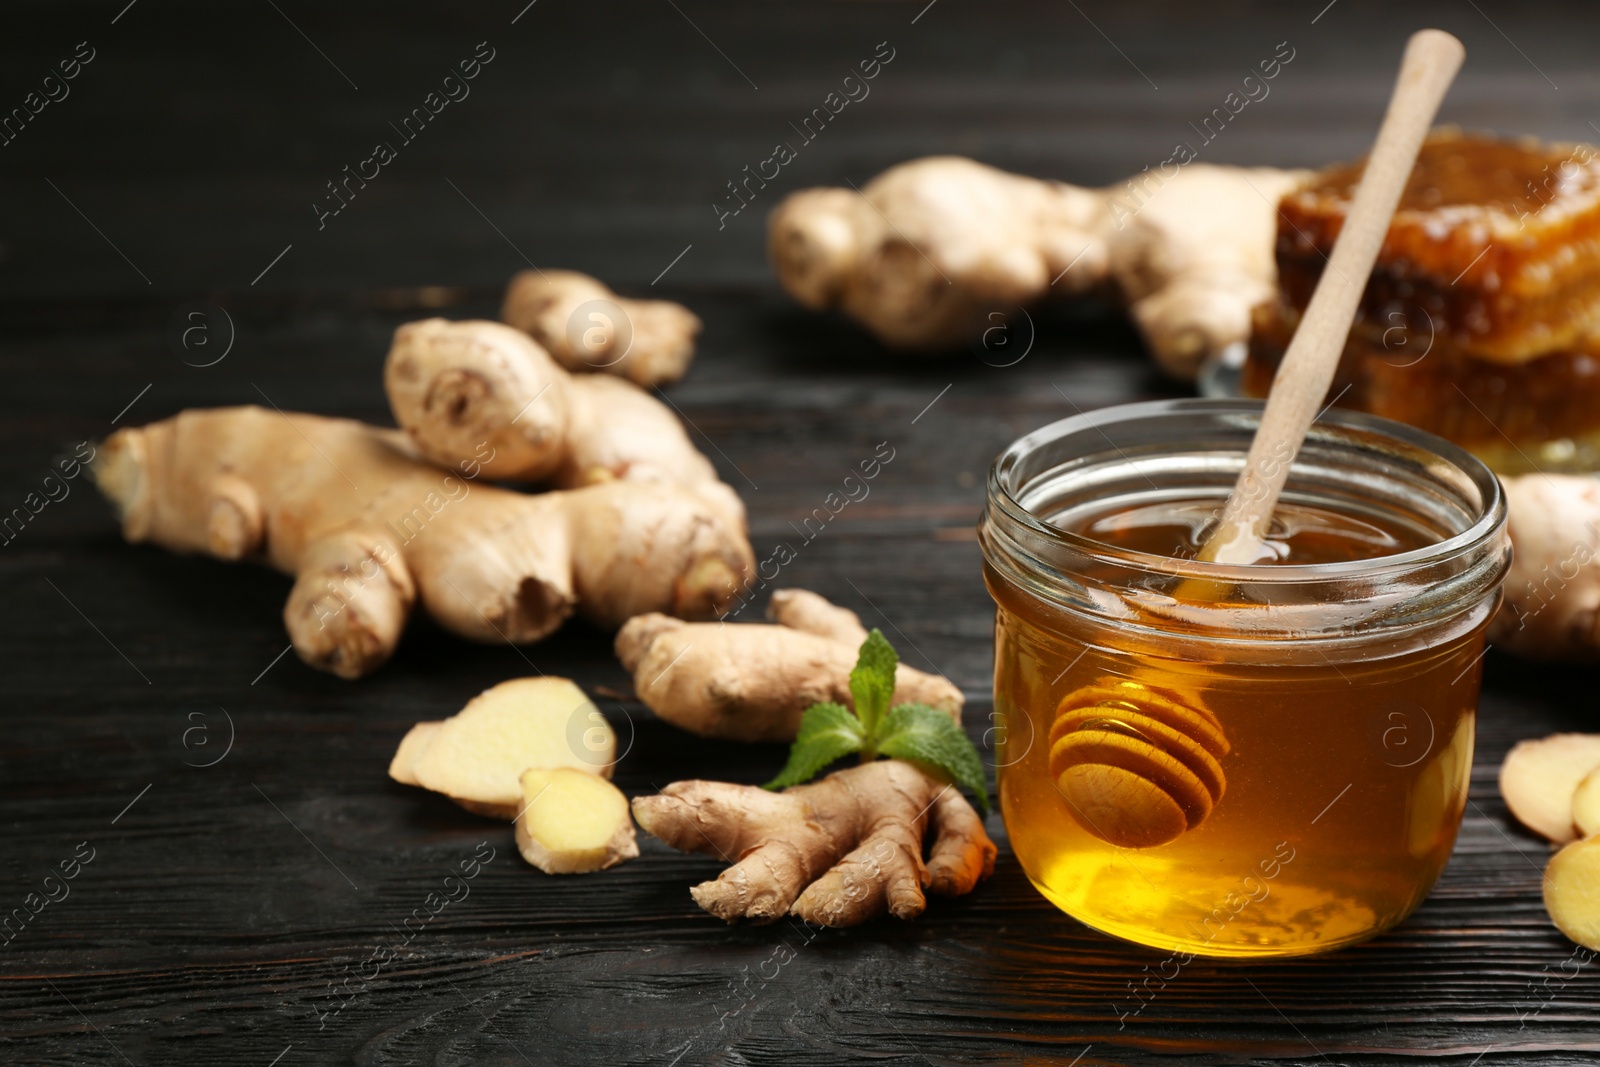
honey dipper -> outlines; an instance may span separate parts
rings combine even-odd
[[[1171,841],[1203,821],[1222,798],[1226,782],[1219,760],[1230,748],[1219,721],[1207,708],[1175,692],[1130,679],[1104,678],[1070,693],[1059,703],[1049,737],[1049,771],[1078,822],[1097,837],[1124,848],[1148,848]]]
[[[1423,141],[1444,95],[1464,59],[1464,48],[1454,36],[1430,28],[1410,37],[1389,106],[1346,220],[1301,323],[1280,364],[1245,464],[1199,558],[1207,563],[1252,564],[1263,558],[1265,536],[1293,460],[1326,396],[1368,278]],[[1170,842],[1205,821],[1222,797],[1226,781],[1219,759],[1230,750],[1220,721],[1197,700],[1136,681],[1103,679],[1069,693],[1058,706],[1050,734],[1049,772],[1077,821],[1097,837],[1123,848],[1146,848]],[[1221,582],[1193,578],[1179,585],[1179,599],[1220,601],[1227,589]]]
[[[1452,34],[1428,28],[1411,35],[1388,109],[1338,238],[1300,324],[1280,364],[1243,469],[1199,557],[1202,561],[1248,565],[1262,559],[1265,535],[1291,465],[1326,397],[1361,297],[1427,131],[1464,58],[1464,47]]]

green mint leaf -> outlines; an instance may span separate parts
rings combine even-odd
[[[954,723],[947,713],[923,704],[903,704],[893,707],[883,725],[882,736],[876,746],[879,753],[923,764],[974,794],[982,811],[988,813],[989,803],[981,760],[977,751],[962,729]]]
[[[776,778],[765,784],[764,788],[774,790],[808,781],[824,767],[845,755],[860,751],[865,743],[862,723],[843,705],[829,702],[814,704],[805,711],[786,765]]]
[[[880,723],[888,712],[895,688],[895,679],[898,656],[893,648],[878,629],[874,628],[860,647],[857,666],[851,672],[849,684],[855,707],[855,713],[862,725],[865,737],[869,742],[878,735]]]

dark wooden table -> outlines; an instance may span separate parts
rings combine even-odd
[[[294,0],[228,6],[108,1],[3,12],[0,108],[18,107],[60,60],[94,56],[0,151],[0,319],[6,387],[0,397],[0,512],[10,514],[77,443],[193,405],[258,403],[386,421],[378,371],[393,327],[426,314],[493,316],[504,279],[530,262],[592,271],[631,293],[662,293],[690,304],[707,322],[699,362],[672,395],[749,506],[757,551],[797,538],[794,526],[881,440],[897,455],[870,492],[801,549],[781,580],[835,597],[890,633],[911,661],[961,684],[975,741],[988,727],[991,612],[972,535],[987,461],[1017,434],[1080,409],[1183,392],[1150,369],[1120,319],[1064,312],[1041,316],[1028,357],[1001,369],[968,354],[923,361],[890,357],[846,324],[797,312],[764,267],[761,215],[779,194],[814,183],[860,182],[905,157],[955,151],[1020,171],[1100,184],[1155,163],[1282,41],[1296,58],[1206,154],[1212,161],[1309,165],[1358,154],[1373,133],[1405,33],[1435,23],[1461,35],[1470,55],[1444,116],[1470,126],[1564,138],[1593,137],[1600,112],[1593,5],[1470,0],[1413,8],[1351,0],[1264,4],[857,3],[756,5],[705,0],[320,8]],[[606,635],[578,625],[534,648],[474,647],[418,625],[383,672],[343,683],[284,656],[282,576],[125,545],[95,491],[79,478],[1,548],[0,914],[20,908],[53,866],[93,850],[79,877],[0,948],[0,1060],[15,1064],[610,1063],[1152,1063],[1183,1054],[1205,1062],[1543,1064],[1591,1062],[1600,1051],[1600,971],[1547,923],[1539,898],[1546,848],[1510,820],[1493,782],[1499,759],[1517,738],[1592,725],[1596,673],[1489,657],[1469,811],[1449,870],[1418,913],[1388,936],[1332,956],[1277,964],[1191,964],[1135,1015],[1133,992],[1160,957],[1083,929],[1033,893],[1004,844],[995,877],[967,899],[935,903],[921,920],[811,936],[794,925],[728,929],[695,908],[686,889],[719,866],[645,841],[641,859],[591,878],[548,879],[517,859],[509,830],[385,778],[387,759],[409,723],[446,714],[488,684],[538,669],[625,689]],[[781,749],[701,743],[614,699],[604,706],[628,749],[616,779],[631,794],[691,775],[759,782],[780,765]],[[896,58],[756,204],[719,230],[713,202],[884,40]],[[313,203],[482,41],[494,59],[375,180],[320,229]],[[402,923],[484,841],[494,854],[460,902],[408,933]],[[219,363],[227,327],[211,312],[212,349],[175,346],[171,326],[196,299],[227,310],[235,340]]]

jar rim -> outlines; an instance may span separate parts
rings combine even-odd
[[[1067,435],[1104,428],[1117,423],[1170,414],[1241,417],[1258,423],[1265,402],[1251,399],[1181,398],[1116,405],[1076,414],[1038,428],[1012,442],[991,464],[988,480],[988,501],[1040,539],[1100,561],[1171,576],[1239,583],[1283,585],[1374,578],[1417,570],[1458,556],[1486,542],[1505,522],[1504,492],[1497,478],[1482,461],[1456,444],[1424,430],[1378,416],[1331,407],[1318,416],[1312,432],[1334,428],[1388,438],[1418,452],[1430,454],[1452,465],[1472,482],[1481,496],[1477,517],[1466,529],[1435,542],[1400,552],[1361,559],[1311,564],[1227,564],[1180,558],[1119,547],[1061,528],[1037,516],[1019,500],[1008,477],[1025,456]]]

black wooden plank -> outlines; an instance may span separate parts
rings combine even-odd
[[[815,588],[900,633],[907,658],[943,669],[967,692],[972,737],[987,728],[990,612],[971,535],[988,460],[1015,435],[1081,408],[1183,392],[1150,369],[1123,323],[1069,311],[1042,316],[1035,348],[1015,367],[889,356],[837,318],[803,315],[776,291],[764,265],[758,204],[719,233],[710,205],[721,186],[883,39],[898,49],[872,93],[785,172],[781,189],[864,178],[907,156],[945,150],[1080,182],[1109,182],[1155,159],[1281,39],[1297,58],[1217,161],[1310,164],[1359,152],[1371,134],[1405,30],[1437,23],[1463,35],[1472,58],[1446,114],[1469,125],[1582,138],[1600,92],[1587,51],[1598,17],[1584,6],[1334,4],[996,4],[612,5],[511,4],[324,10],[284,4],[232,9],[117,3],[7,12],[0,100],[20,100],[46,66],[86,37],[100,50],[64,100],[0,153],[0,329],[8,388],[0,397],[0,491],[16,504],[75,443],[135,423],[193,406],[259,402],[385,420],[378,370],[393,326],[424,314],[493,315],[502,281],[528,257],[686,301],[707,320],[701,361],[672,395],[749,505],[758,552],[786,540],[854,462],[888,440],[897,454],[871,491],[800,550],[780,581]],[[1393,934],[1332,956],[1272,964],[1191,963],[1135,1016],[1128,993],[1162,957],[1089,933],[1035,895],[1004,846],[994,881],[909,925],[882,923],[845,933],[723,927],[693,906],[686,889],[718,866],[645,841],[641,859],[588,879],[548,879],[516,859],[509,831],[383,777],[403,729],[532,664],[594,686],[627,687],[605,635],[580,625],[529,649],[468,646],[420,625],[379,675],[351,685],[281,658],[283,577],[124,545],[90,487],[79,482],[0,551],[2,907],[11,908],[82,841],[96,853],[71,890],[0,951],[0,1057],[14,1063],[834,1063],[857,1056],[888,1063],[1200,1062],[1558,1064],[1593,1061],[1600,977],[1546,921],[1538,894],[1546,847],[1513,825],[1493,785],[1498,760],[1517,738],[1589,725],[1593,672],[1489,657],[1471,801],[1455,856],[1432,897]],[[308,206],[324,181],[481,39],[501,50],[464,100],[321,233]],[[781,749],[700,742],[664,726],[634,703],[604,703],[629,749],[616,780],[632,794],[690,775],[760,782],[781,764]],[[165,336],[175,308],[201,293],[229,309],[237,347],[214,368],[185,367]],[[403,924],[450,867],[485,841],[497,851],[468,896],[407,939]],[[652,289],[653,277],[689,244],[695,247]]]

